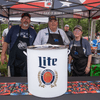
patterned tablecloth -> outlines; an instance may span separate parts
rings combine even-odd
[[[67,90],[65,94],[76,94],[91,93],[100,93],[100,81],[75,81],[71,82],[68,82]],[[28,91],[28,83],[19,83],[13,82],[11,83],[0,83],[0,95],[31,95]]]

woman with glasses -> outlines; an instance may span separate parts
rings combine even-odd
[[[72,76],[89,76],[90,75],[90,71],[91,57],[92,57],[91,54],[91,48],[89,42],[85,39],[82,38],[82,34],[83,34],[82,30],[82,26],[78,25],[77,24],[74,28],[74,31],[73,31],[75,38],[76,39],[72,40],[69,46],[70,50],[69,61],[68,69],[70,74],[71,70],[71,65],[70,67],[71,63],[70,65],[72,58],[73,60],[73,69]]]

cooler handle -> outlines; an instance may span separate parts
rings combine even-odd
[[[70,52],[70,51],[68,48],[68,56]]]

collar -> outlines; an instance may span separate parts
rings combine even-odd
[[[54,32],[51,31],[49,27],[50,34],[51,33],[58,33],[58,28],[57,26],[57,30]]]

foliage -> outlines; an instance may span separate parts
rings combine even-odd
[[[0,37],[2,37],[3,30],[7,28],[9,26],[6,24],[0,24]]]
[[[64,24],[64,25],[67,24],[69,25],[69,30],[73,32],[74,27],[77,25],[81,25],[83,29],[83,36],[88,36],[88,19],[77,19],[73,18],[67,19],[69,18],[63,18]]]
[[[100,20],[99,20],[97,21],[96,22],[96,32],[98,32],[99,31],[100,33]]]
[[[1,33],[3,33],[3,30],[9,26],[6,24],[1,24]]]
[[[2,66],[0,61],[0,76],[7,76],[7,69],[8,71],[7,66],[7,62],[5,62]]]
[[[35,24],[34,27],[35,30],[38,34],[39,30],[40,30],[44,28],[48,27],[48,24]]]

